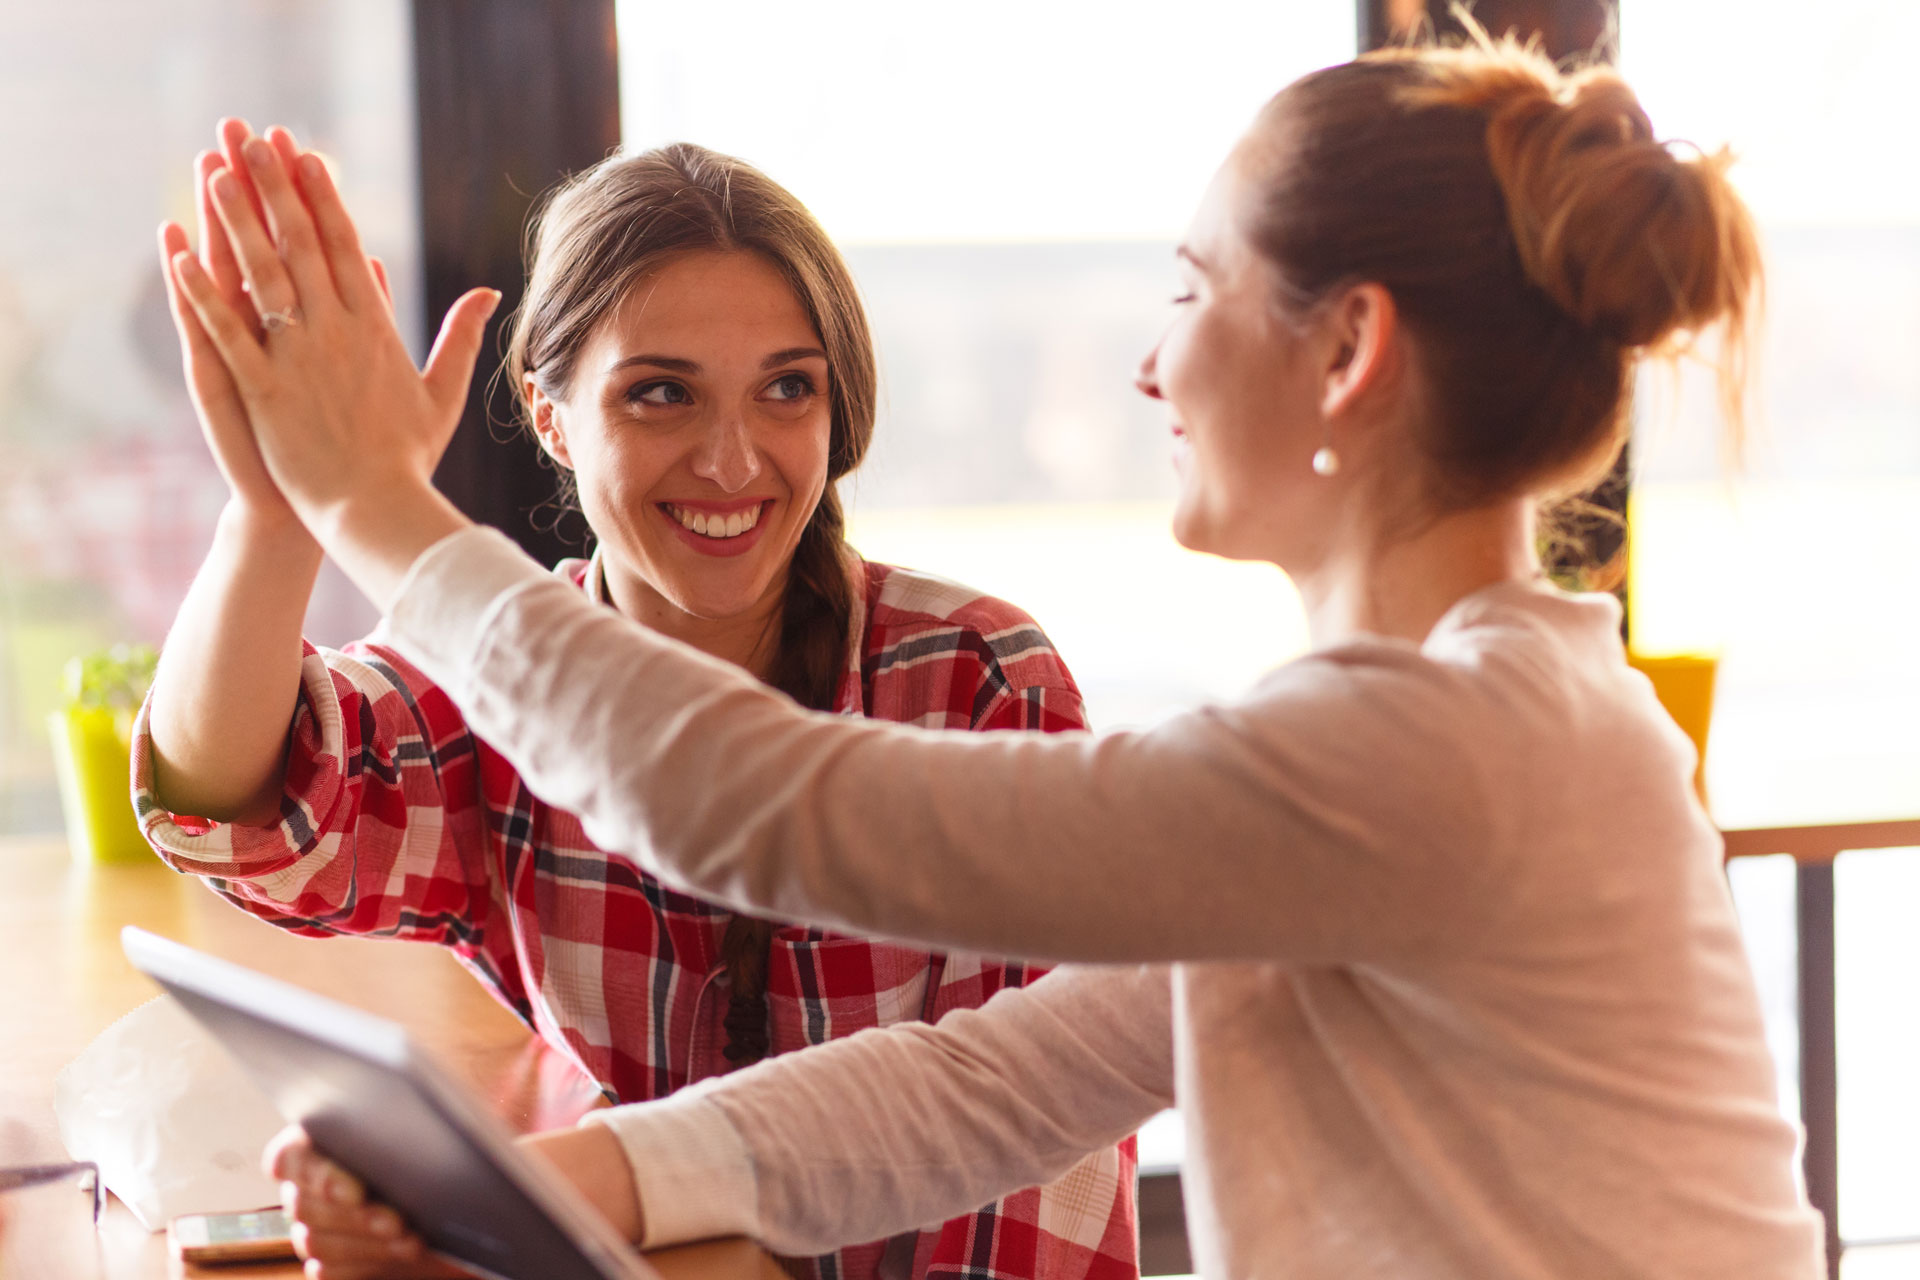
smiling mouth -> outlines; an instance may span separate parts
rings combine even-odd
[[[688,531],[700,536],[721,541],[742,536],[756,527],[767,504],[763,503],[727,514],[701,512],[680,507],[670,503],[660,503],[661,509]]]

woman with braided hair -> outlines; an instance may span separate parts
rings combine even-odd
[[[255,231],[243,246],[266,304],[305,307],[306,327],[258,340],[184,255],[174,273],[235,379],[269,473],[326,547],[389,613],[392,634],[545,795],[672,882],[786,918],[1065,962],[1041,981],[931,1026],[901,1025],[757,1067],[536,1142],[618,1228],[649,1244],[738,1231],[786,1249],[896,1229],[1062,1170],[1176,1096],[1187,1125],[1186,1210],[1202,1275],[1470,1280],[1812,1280],[1821,1273],[1819,1222],[1804,1198],[1712,825],[1692,792],[1693,750],[1624,659],[1617,600],[1556,589],[1540,572],[1538,509],[1600,476],[1619,452],[1635,370],[1716,330],[1730,394],[1761,278],[1754,230],[1717,157],[1662,143],[1627,86],[1606,69],[1567,75],[1533,52],[1484,40],[1468,48],[1396,50],[1311,73],[1272,99],[1210,185],[1178,255],[1185,288],[1138,385],[1170,410],[1181,482],[1173,533],[1189,547],[1283,567],[1306,602],[1313,646],[1237,699],[1111,736],[943,735],[806,713],[634,623],[589,607],[432,493],[427,479],[446,437],[420,381],[370,305],[350,225],[323,172],[262,169],[285,260]],[[272,1153],[322,1276],[372,1275],[420,1244],[296,1135]]]
[[[424,672],[376,635],[336,652],[302,644],[298,627],[320,552],[258,465],[216,357],[188,342],[188,368],[210,441],[235,491],[216,544],[181,611],[135,746],[139,806],[147,838],[174,867],[207,877],[241,908],[298,933],[365,934],[439,942],[616,1102],[650,1101],[762,1058],[908,1019],[937,1019],[1039,976],[1026,964],[872,942],[729,910],[666,887],[628,858],[604,854],[569,811],[544,803]],[[971,731],[1082,729],[1081,695],[1045,635],[1014,606],[920,572],[865,562],[846,545],[835,482],[860,463],[874,429],[876,374],[866,320],[846,265],[809,212],[785,190],[743,162],[684,144],[603,162],[551,196],[538,223],[525,301],[512,322],[506,370],[533,430],[598,540],[593,556],[557,567],[558,585],[725,662],[819,712]],[[846,1237],[796,1266],[832,1279],[949,1272],[1030,1280],[1136,1276],[1132,1141],[1109,1145],[1050,1187],[1015,1190],[869,1242]],[[201,188],[244,167],[245,129],[234,121],[224,138],[231,160],[201,159]],[[213,263],[231,260],[217,217],[201,228]],[[464,367],[449,404],[464,403]]]

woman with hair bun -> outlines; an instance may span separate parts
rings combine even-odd
[[[1302,78],[1268,104],[1210,186],[1178,255],[1185,288],[1138,384],[1170,409],[1181,481],[1173,532],[1190,548],[1280,565],[1305,598],[1314,646],[1247,693],[1144,731],[1089,737],[939,735],[805,714],[626,621],[585,607],[494,535],[468,527],[426,483],[445,436],[385,329],[316,287],[306,327],[259,343],[183,258],[175,268],[240,386],[268,467],[301,516],[390,614],[394,636],[549,797],[671,880],[746,906],[830,925],[1075,963],[933,1027],[902,1027],[762,1064],[691,1096],[610,1112],[551,1151],[613,1222],[648,1244],[739,1231],[788,1249],[895,1229],[1061,1170],[1176,1096],[1187,1123],[1186,1206],[1199,1272],[1208,1276],[1811,1280],[1821,1274],[1819,1225],[1802,1189],[1713,828],[1692,793],[1692,749],[1624,659],[1615,599],[1559,591],[1540,572],[1536,511],[1600,473],[1618,453],[1635,368],[1714,329],[1737,357],[1761,282],[1753,227],[1716,158],[1666,146],[1613,72],[1564,75],[1535,53],[1486,42],[1367,56]],[[391,1212],[316,1200],[330,1167],[295,1136],[274,1153],[329,1274],[354,1275]],[[300,175],[321,236],[350,246],[349,225],[322,173]],[[298,196],[273,174],[274,215],[300,227]],[[272,288],[296,291],[264,252],[254,260]],[[602,707],[631,750],[611,752]]]
[[[728,910],[666,887],[627,858],[604,854],[573,813],[543,802],[424,672],[376,635],[336,652],[301,643],[299,628],[320,551],[272,486],[225,394],[225,371],[187,329],[188,368],[210,441],[234,489],[215,547],[181,610],[135,745],[137,800],[147,838],[173,867],[209,878],[235,905],[295,933],[385,936],[444,944],[494,995],[617,1102],[649,1101],[764,1058],[905,1020],[936,1020],[1040,976],[1028,964],[868,941]],[[979,731],[1083,729],[1081,694],[1044,634],[1014,606],[923,573],[864,561],[846,544],[836,482],[860,463],[874,431],[877,372],[864,311],[841,255],[798,199],[749,165],[696,146],[681,144],[601,162],[548,197],[531,245],[529,288],[511,326],[506,370],[538,442],[558,466],[597,543],[590,559],[562,562],[554,582],[597,607],[672,636],[822,713]],[[1050,1186],[1013,1189],[875,1238],[840,1237],[793,1265],[825,1280],[953,1273],[1030,1280],[1137,1277],[1132,1143],[1117,1139]],[[457,418],[477,347],[450,358],[442,347],[433,364]],[[210,206],[201,233],[213,261],[227,244]],[[237,170],[248,134],[234,121],[223,142]],[[200,162],[203,194],[225,168],[211,154]],[[300,161],[289,136],[275,134],[285,159]]]

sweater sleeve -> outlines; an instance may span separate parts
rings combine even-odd
[[[828,927],[1034,960],[1126,962],[1254,958],[1319,962],[1386,960],[1486,926],[1486,885],[1503,873],[1502,797],[1513,796],[1511,718],[1491,711],[1477,682],[1405,644],[1366,641],[1286,664],[1242,701],[1183,714],[1149,731],[1105,735],[929,734],[899,726],[805,713],[741,673],[585,603],[494,533],[472,529],[424,552],[395,601],[392,635],[455,697],[478,732],[516,763],[537,795],[581,815],[600,846],[625,851],[669,882],[738,906]]]
[[[445,694],[413,666],[380,644],[358,643],[341,652],[305,645],[299,698],[291,725],[279,820],[261,825],[217,824],[167,811],[154,794],[152,746],[144,707],[134,732],[134,800],[144,834],[157,853],[175,869],[204,877],[240,908],[292,931],[307,934],[368,934],[441,942],[475,954],[491,912],[491,886],[485,862],[476,744],[462,716]]]
[[[1158,966],[1104,968],[1068,966],[1027,988],[1005,990],[980,1009],[957,1011],[936,1025],[908,1023],[866,1032],[702,1083],[662,1101],[592,1113],[585,1122],[609,1127],[629,1154],[646,1218],[648,1247],[728,1234],[748,1234],[780,1253],[806,1254],[908,1230],[970,1209],[1019,1187],[1056,1178],[1089,1153],[1111,1145],[1173,1101],[1170,971]]]

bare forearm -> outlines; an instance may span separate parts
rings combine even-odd
[[[295,523],[263,517],[238,504],[230,504],[221,516],[211,548],[184,601],[163,650],[154,689],[150,722],[157,796],[171,810],[222,821],[265,821],[277,812],[289,728],[299,691],[302,625],[322,556],[317,542]]]
[[[637,1242],[644,1236],[644,1219],[629,1160],[616,1137],[604,1127],[594,1126],[531,1135],[521,1140],[524,1148],[544,1158],[574,1185],[586,1202],[604,1217],[623,1238]]]

